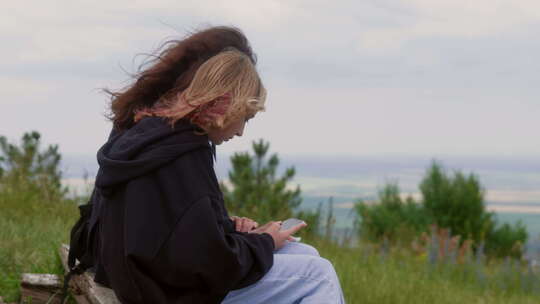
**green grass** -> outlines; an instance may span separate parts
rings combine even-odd
[[[30,193],[23,193],[0,191],[0,294],[6,302],[15,301],[19,298],[19,286],[22,273],[45,273],[64,274],[58,254],[58,249],[61,243],[69,241],[69,230],[78,217],[78,210],[75,203],[71,201],[53,203],[40,201],[37,195]]]
[[[488,267],[480,266],[482,271],[488,273],[488,278],[483,282],[477,280],[474,265],[455,265],[445,264],[430,266],[427,262],[426,257],[416,257],[407,252],[397,252],[391,253],[384,257],[376,250],[370,252],[362,248],[346,248],[339,246],[334,243],[321,240],[307,241],[318,248],[322,256],[332,261],[340,279],[347,303],[390,303],[394,304],[405,303],[516,303],[540,303],[540,294],[533,295],[534,291],[524,291],[516,270],[510,275],[502,276],[503,265],[496,263]]]
[[[502,266],[497,264],[481,268],[491,279],[482,284],[476,280],[474,269],[469,266],[441,265],[429,267],[425,257],[417,257],[405,252],[393,252],[383,258],[376,250],[368,253],[365,246],[358,248],[348,248],[320,239],[306,241],[319,249],[321,255],[332,261],[339,276],[348,303],[481,303],[540,303],[540,295],[533,295],[534,291],[523,291],[519,278],[509,279],[504,288],[496,277]],[[78,211],[75,203],[66,200],[54,203],[43,201],[35,194],[0,191],[0,295],[8,302],[18,300],[21,272],[63,274],[57,252],[61,242],[68,242],[70,229],[78,217]]]

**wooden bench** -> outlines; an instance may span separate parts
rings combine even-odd
[[[53,274],[45,274],[23,273],[21,277],[20,291],[21,295],[21,299],[20,303],[30,303],[39,304],[44,303],[55,304],[60,303],[61,295],[60,295],[62,284],[61,278],[57,275]],[[0,304],[3,304],[3,302],[0,297]]]
[[[122,304],[116,297],[112,289],[107,288],[95,282],[94,281],[93,274],[89,272],[86,272],[80,275],[74,275],[71,280],[70,283],[72,294],[78,304]],[[68,259],[69,245],[63,243],[59,251],[60,256],[65,270],[69,272],[69,268],[67,262]]]

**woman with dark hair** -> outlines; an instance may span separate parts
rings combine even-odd
[[[134,84],[121,92],[112,92],[111,115],[113,126],[109,139],[98,151],[99,172],[96,178],[90,232],[95,258],[95,281],[113,289],[120,301],[128,303],[344,303],[337,276],[330,262],[320,257],[315,249],[308,245],[291,242],[293,234],[307,224],[303,223],[283,230],[280,222],[271,222],[261,226],[251,219],[228,216],[213,166],[215,146],[243,134],[245,122],[264,110],[266,91],[255,68],[256,61],[246,38],[237,28],[215,27],[195,33],[183,40],[174,42],[158,56],[152,66],[139,74]]]

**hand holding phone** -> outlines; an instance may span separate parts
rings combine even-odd
[[[247,233],[260,233],[258,234],[266,233],[270,235],[274,241],[275,249],[276,250],[280,249],[288,241],[300,241],[300,238],[296,238],[291,235],[295,233],[307,225],[304,221],[296,219],[289,219],[283,222],[281,221],[271,221],[264,225],[250,231]]]

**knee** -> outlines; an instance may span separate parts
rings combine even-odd
[[[321,269],[326,271],[331,270],[332,270],[333,272],[334,268],[332,264],[330,261],[324,258],[320,257],[319,256],[316,260],[317,262],[317,266]]]
[[[302,243],[300,243],[302,246],[302,254],[310,255],[319,257],[320,255],[317,249],[310,245]]]
[[[311,257],[309,260],[311,274],[319,277],[334,278],[335,276],[335,271],[333,266],[332,263],[328,260],[324,258],[320,257]]]

